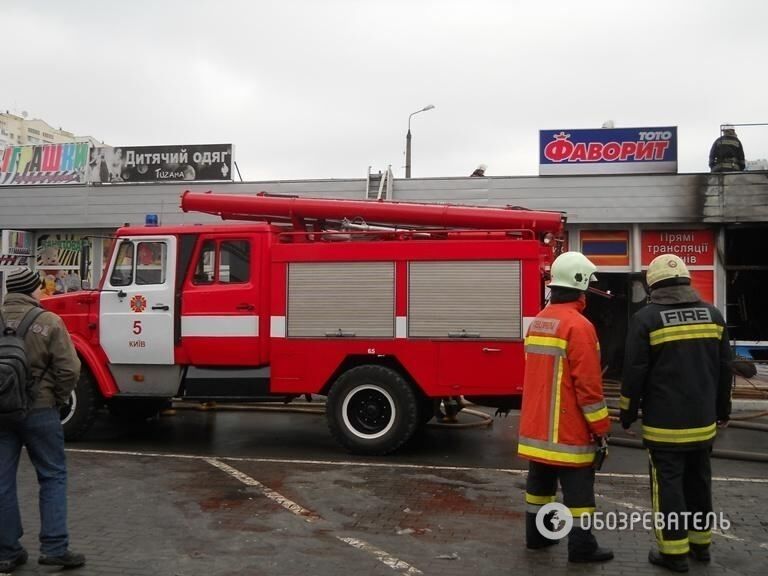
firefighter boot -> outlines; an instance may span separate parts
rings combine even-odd
[[[690,544],[690,548],[689,553],[696,561],[700,562],[707,563],[711,561],[711,557],[709,547],[709,545],[704,545]]]
[[[560,540],[550,539],[541,534],[536,526],[536,513],[526,512],[526,546],[528,549],[535,550],[545,548],[559,543]]]
[[[568,549],[568,561],[575,563],[583,563],[602,562],[611,560],[614,556],[613,552],[609,549],[600,547],[591,531],[578,527],[574,526],[569,534]]]
[[[681,573],[688,572],[689,568],[688,562],[685,554],[663,554],[653,548],[649,553],[648,561],[652,564],[666,568],[671,571]]]

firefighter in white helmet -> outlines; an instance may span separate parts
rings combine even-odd
[[[537,527],[537,516],[541,513],[540,523],[552,533],[552,519],[542,508],[555,500],[558,479],[562,487],[564,503],[575,520],[568,541],[568,559],[572,562],[598,562],[613,559],[613,552],[600,547],[591,531],[581,528],[581,517],[595,512],[594,478],[595,472],[593,466],[598,446],[606,436],[610,427],[609,415],[603,395],[599,345],[594,327],[582,313],[586,304],[585,292],[594,278],[595,265],[580,252],[565,252],[554,261],[551,270],[551,302],[532,322],[525,339],[526,362],[518,448],[518,454],[530,461],[526,487],[526,544],[529,549],[539,549],[558,543]]]
[[[712,500],[710,454],[718,422],[726,423],[730,414],[731,382],[729,340],[724,320],[717,307],[702,301],[691,285],[691,275],[682,259],[672,254],[664,254],[650,262],[646,277],[650,292],[650,304],[638,311],[632,319],[627,338],[620,402],[620,417],[623,428],[628,429],[638,416],[638,409],[643,408],[642,436],[649,453],[653,510],[664,515],[664,528],[655,531],[658,548],[650,551],[649,562],[676,572],[688,571],[688,554],[698,561],[710,562]],[[678,520],[677,529],[670,520]]]

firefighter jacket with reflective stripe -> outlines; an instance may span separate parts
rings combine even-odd
[[[730,369],[730,346],[723,317],[717,308],[700,300],[697,294],[688,286],[672,286],[653,291],[650,304],[636,313],[632,319],[627,337],[623,379],[620,402],[622,424],[626,427],[638,418],[638,410],[642,408],[642,432],[646,446],[659,449],[696,449],[711,445],[716,434],[716,421],[729,419],[732,377]]]
[[[739,139],[734,135],[725,135],[716,139],[711,148],[709,159],[709,166],[714,171],[743,171],[745,168],[745,158],[743,148]]]
[[[599,345],[594,327],[581,313],[584,307],[582,300],[575,302],[551,304],[538,314],[530,326],[525,340],[526,362],[518,452],[521,457],[547,464],[563,466],[591,466],[597,448],[591,436],[605,436],[609,428],[609,416],[603,395]]]

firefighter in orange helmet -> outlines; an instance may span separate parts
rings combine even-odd
[[[550,304],[536,316],[525,337],[526,363],[518,448],[519,455],[529,460],[529,470],[526,487],[526,544],[529,549],[539,549],[558,543],[558,539],[550,539],[536,527],[537,515],[545,505],[555,501],[558,479],[562,487],[564,504],[575,519],[568,540],[568,559],[572,562],[598,562],[613,559],[612,551],[600,547],[591,531],[581,527],[581,516],[595,512],[594,478],[595,473],[593,466],[597,449],[607,435],[611,423],[603,395],[599,345],[594,327],[582,313],[586,304],[585,292],[595,277],[596,266],[580,252],[565,252],[552,263],[550,288],[551,294]],[[539,521],[550,532],[556,532],[549,513]]]

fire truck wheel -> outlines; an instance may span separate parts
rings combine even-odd
[[[387,367],[372,365],[363,365],[351,369],[341,375],[333,385],[329,393],[326,406],[328,425],[332,436],[351,453],[371,455],[382,455],[394,451],[406,442],[415,432],[420,416],[419,403],[415,392],[399,373]]]
[[[97,415],[98,410],[102,403],[101,397],[87,367],[83,362],[80,378],[67,403],[60,408],[61,420],[66,441],[76,440],[83,436],[93,423]]]

